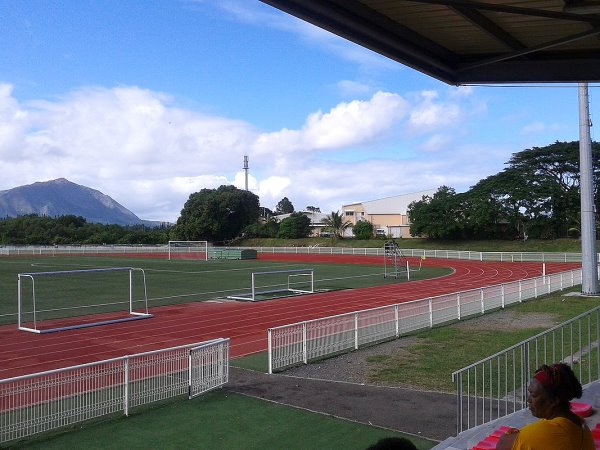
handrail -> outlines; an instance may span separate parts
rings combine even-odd
[[[600,306],[597,306],[566,321],[452,373],[452,380],[456,384],[457,406],[457,434],[461,432],[526,408],[527,386],[533,370],[543,364],[563,362],[571,365],[583,385],[600,380]]]

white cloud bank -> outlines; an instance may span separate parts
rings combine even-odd
[[[469,119],[464,104],[471,94],[426,92],[406,97],[391,92],[377,92],[367,99],[340,103],[325,111],[309,112],[302,128],[271,131],[258,130],[251,124],[239,120],[209,115],[179,107],[169,95],[132,86],[80,88],[54,100],[40,100],[22,104],[13,96],[11,84],[0,84],[0,155],[2,166],[1,190],[62,177],[105,193],[144,219],[174,221],[191,193],[225,184],[244,187],[243,156],[248,154],[250,162],[249,188],[260,197],[262,206],[272,208],[286,195],[298,210],[312,204],[325,212],[339,209],[342,204],[411,192],[446,184],[458,188],[467,187],[490,173],[495,173],[505,160],[487,150],[458,143],[457,125]]]

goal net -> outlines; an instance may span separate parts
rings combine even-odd
[[[208,241],[168,241],[168,260],[179,259],[187,259],[208,260]]]
[[[152,317],[148,312],[146,281],[144,269],[127,267],[23,273],[18,274],[18,329],[36,333],[43,333],[115,323]]]
[[[249,301],[257,301],[275,298],[314,293],[314,274],[313,269],[295,269],[291,270],[283,270],[259,272],[253,272],[251,275],[251,288],[250,292],[246,292],[226,297],[230,299]]]

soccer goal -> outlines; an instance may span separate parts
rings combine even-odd
[[[128,321],[153,317],[148,312],[146,277],[143,268],[117,267],[76,270],[22,273],[18,273],[18,330],[36,333],[46,333]]]
[[[259,272],[253,272],[251,275],[251,291],[235,295],[228,296],[227,298],[231,299],[247,301],[257,301],[275,298],[314,293],[314,273],[313,269],[294,269],[290,270],[283,270]]]
[[[168,260],[179,259],[187,259],[208,260],[208,241],[168,241]]]

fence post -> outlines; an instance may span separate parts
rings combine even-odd
[[[307,326],[306,322],[303,322],[303,360],[304,364],[307,364]]]
[[[355,316],[354,318],[355,338],[355,349],[356,351],[359,347],[358,336],[358,312],[357,312],[353,315]]]
[[[397,303],[395,306],[394,304],[395,318],[395,329],[396,337],[399,337],[400,333],[399,318],[399,312],[398,310],[399,306]]]
[[[522,282],[523,281],[519,280],[518,285],[518,298],[520,304],[522,301]]]
[[[429,298],[428,301],[429,312],[429,316],[430,328],[434,327],[433,326],[433,315],[432,302],[432,298]]]
[[[482,287],[480,290],[480,297],[481,309],[481,313],[483,314],[485,313],[484,296],[484,291]]]
[[[129,357],[127,356],[124,360],[124,368],[123,366],[124,374],[124,403],[123,407],[125,416],[128,416],[129,410]]]
[[[505,286],[503,283],[501,286],[501,306],[503,310],[505,307]]]
[[[460,292],[458,292],[457,295],[457,316],[458,320],[461,320],[461,305],[460,296]]]
[[[272,361],[272,330],[270,327],[268,330],[268,374],[272,374],[272,370],[273,366]]]

